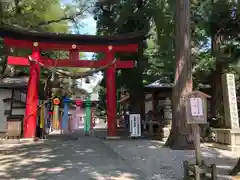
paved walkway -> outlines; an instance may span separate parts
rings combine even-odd
[[[147,179],[156,180],[181,180],[183,177],[183,161],[187,160],[193,163],[195,162],[194,155],[195,155],[194,151],[187,150],[181,151],[174,151],[168,148],[164,147],[162,143],[158,141],[142,140],[114,140],[110,141],[105,141],[104,143],[125,159],[126,162],[133,167],[140,169]],[[225,180],[232,179],[231,177],[227,176],[228,172],[234,167],[238,159],[239,154],[227,151],[219,150],[212,148],[205,147],[200,148],[202,149],[202,156],[204,160],[208,165],[213,164],[217,165],[218,176],[218,180]]]
[[[81,136],[79,139],[66,135],[61,137],[56,136],[47,141],[36,143],[23,143],[19,145],[16,144],[0,145],[0,179],[3,180],[91,180],[132,180],[145,179],[141,173],[130,166],[119,156],[97,138]]]
[[[187,160],[194,162],[194,151],[176,151],[163,147],[161,142],[157,141],[143,140],[113,140],[105,141],[97,138],[84,136],[81,132],[65,135],[54,135],[48,140],[35,143],[8,143],[0,144],[0,180],[178,180],[182,179],[183,172],[182,161]],[[219,174],[219,180],[229,179],[226,175],[231,168],[235,165],[238,158],[238,154],[205,147],[202,147],[202,152],[203,158],[207,164],[216,163]],[[95,133],[99,137],[105,134],[104,130]]]

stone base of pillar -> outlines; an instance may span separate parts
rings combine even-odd
[[[162,127],[162,137],[163,141],[166,141],[168,137],[170,134],[170,130],[172,129],[168,127],[164,127],[163,129]]]
[[[160,127],[157,133],[154,134],[155,139],[163,141],[166,141],[167,140],[170,133],[171,128],[169,127]]]
[[[54,130],[48,133],[51,135],[62,134],[62,131],[60,130]]]
[[[105,139],[108,140],[119,140],[120,138],[120,136],[106,136]]]
[[[216,135],[216,141],[214,145],[215,148],[217,148],[234,152],[240,152],[240,128],[236,129],[222,129],[218,128],[220,129],[213,129]]]

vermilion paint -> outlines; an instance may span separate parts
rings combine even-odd
[[[60,44],[54,43],[44,42],[40,42],[39,44],[39,48],[42,50],[57,50],[68,51],[72,50],[72,48],[73,44],[64,44],[58,43]],[[8,38],[4,38],[4,44],[10,47],[20,48],[31,49],[34,42],[35,41],[29,41],[19,40]],[[88,45],[86,42],[86,45],[76,45],[76,47],[75,49],[81,52],[102,52],[104,53],[108,51],[108,45]],[[137,52],[138,50],[138,44],[124,44],[122,45],[114,45],[112,50],[116,52]]]
[[[64,67],[82,67],[95,68],[99,68],[105,66],[109,64],[109,62],[107,62],[107,58],[95,61],[84,60],[66,59],[52,59],[44,57],[41,57],[38,62],[42,63],[45,66]],[[8,59],[8,63],[9,65],[26,66],[30,65],[29,60],[29,59],[25,57],[21,57],[9,56]],[[117,60],[115,64],[115,68],[117,69],[126,68],[133,68],[134,66],[134,62],[132,61],[123,61]]]
[[[108,136],[116,136],[116,83],[115,70],[114,66],[113,66],[106,68],[106,79],[107,77],[106,84],[106,90],[107,108],[107,122],[108,132]],[[114,57],[114,52],[110,51],[109,51],[107,55],[107,56],[109,59],[113,59]]]
[[[137,52],[138,48],[138,44],[114,45],[85,45],[53,43],[39,42],[37,47],[34,47],[32,53],[32,57],[42,64],[46,66],[67,67],[78,67],[99,68],[107,65],[114,60],[116,52]],[[35,137],[36,127],[37,114],[38,96],[38,92],[40,77],[40,66],[33,62],[29,62],[28,58],[24,57],[18,57],[8,56],[8,64],[22,66],[30,66],[30,72],[29,77],[27,99],[25,115],[24,124],[24,138],[31,138]],[[106,85],[107,107],[108,129],[108,136],[116,136],[116,86],[115,69],[130,68],[134,67],[134,61],[122,61],[118,60],[111,67],[106,68]],[[40,50],[57,50],[68,51],[70,54],[70,59],[60,60],[51,59],[44,57],[40,56]],[[9,47],[22,48],[27,49],[31,49],[34,43],[33,41],[17,40],[9,38],[4,38],[4,43]],[[100,52],[105,53],[105,57],[102,59],[94,61],[84,60],[79,60],[79,52]]]
[[[24,138],[34,138],[36,133],[36,124],[37,116],[38,96],[38,89],[39,85],[38,84],[40,80],[40,66],[34,62],[30,64],[30,72],[28,84],[28,89],[27,94],[26,105],[24,123]],[[37,60],[39,60],[40,56],[40,49],[35,47],[33,48],[32,57],[35,58]]]

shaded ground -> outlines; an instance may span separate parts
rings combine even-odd
[[[161,142],[149,140],[100,140],[106,133],[102,125],[95,129],[94,136],[100,137],[100,139],[92,137],[85,137],[81,131],[72,134],[58,135],[51,136],[48,140],[36,143],[8,143],[0,144],[0,180],[89,180],[166,180],[178,180],[182,179],[183,173],[182,161],[187,160],[194,162],[194,151],[176,151],[163,147]],[[205,147],[202,147],[202,154],[205,161],[209,165],[213,163],[217,164],[217,170],[221,175],[217,179],[231,179],[225,176],[234,166],[238,158],[238,154]]]
[[[96,138],[90,137],[84,137],[83,135],[75,134],[75,136],[81,136],[81,138],[74,138],[73,135],[55,136],[46,141],[37,143],[22,143],[18,145],[15,143],[0,145],[0,179],[3,180],[78,180],[87,180],[91,179],[102,180],[113,180],[117,179],[126,180],[144,179],[143,175],[138,171],[128,165],[118,155]]]
[[[163,147],[162,143],[158,141],[140,140],[122,140],[116,141],[104,141],[105,144],[113,149],[117,153],[123,157],[131,166],[140,169],[149,179],[170,180],[179,180],[183,178],[183,161],[188,159],[191,163],[195,163],[194,156],[194,151],[174,151],[170,149]],[[202,154],[203,158],[208,165],[213,164],[213,163],[217,165],[218,177],[219,180],[224,179],[231,179],[231,177],[227,176],[229,172],[235,165],[238,159],[239,154],[230,152],[206,147],[202,147]]]

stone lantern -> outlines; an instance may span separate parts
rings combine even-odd
[[[170,98],[166,98],[164,102],[164,110],[163,108],[164,114],[164,126],[169,127],[171,126],[172,118],[172,103]]]
[[[162,136],[161,134],[163,140],[167,140],[168,136],[169,136],[171,127],[172,119],[172,102],[170,98],[166,98],[164,102],[164,110],[163,108],[164,114],[164,120],[163,125],[164,125],[161,132]]]

